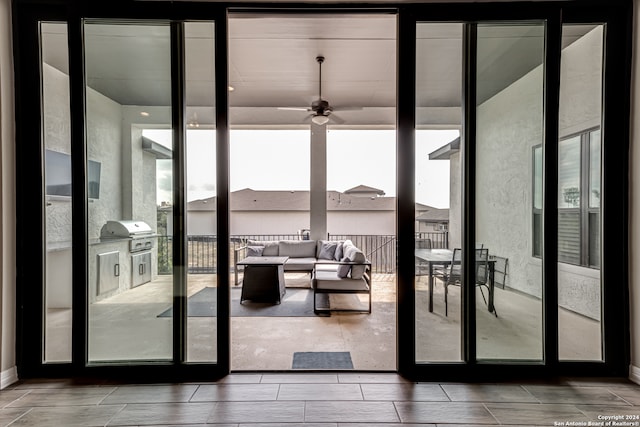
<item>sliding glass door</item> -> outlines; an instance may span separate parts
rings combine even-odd
[[[620,42],[620,34],[610,25],[588,24],[589,18],[572,8],[561,7],[529,12],[507,6],[502,11],[493,10],[496,20],[461,19],[457,24],[448,15],[439,23],[436,13],[413,16],[401,15],[399,75],[414,77],[411,82],[399,81],[399,171],[412,171],[412,177],[398,175],[400,191],[398,239],[412,241],[399,246],[399,301],[400,371],[418,377],[464,378],[547,372],[558,365],[603,372],[624,372],[624,365],[612,337],[625,341],[627,328],[614,304],[625,292],[611,280],[625,277],[604,246],[622,256],[625,246],[614,249],[614,240],[625,241],[626,233],[605,218],[623,218],[614,204],[625,178],[617,187],[612,183],[623,174],[606,161],[615,128],[605,126],[606,120],[619,121],[619,106],[611,101],[612,91],[624,89],[612,81],[612,64],[623,64],[616,54],[607,55],[607,37]],[[449,130],[457,131],[426,151],[428,135]],[[447,195],[445,204],[424,203],[425,195],[437,190]],[[411,211],[414,205],[424,204],[426,212]],[[437,230],[447,237],[443,242],[434,237]]]

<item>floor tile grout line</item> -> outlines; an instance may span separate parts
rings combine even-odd
[[[631,402],[630,402],[626,399],[610,389],[610,388],[607,387],[607,390],[615,396],[623,401],[627,403],[631,406],[636,406]]]
[[[521,388],[527,393],[534,399],[536,400],[538,404],[542,404],[542,401],[535,396],[531,391],[527,389],[524,385],[520,384],[519,387]]]
[[[483,402],[482,405],[487,412],[491,415],[498,425],[499,424],[503,424],[497,417],[488,407],[486,402]]]
[[[8,427],[12,425],[15,425],[16,422],[25,416],[29,413],[33,411],[34,407],[30,407],[29,409],[12,421],[6,426]]]
[[[454,402],[449,393],[447,393],[445,388],[444,388],[442,383],[439,383],[438,385],[442,391],[449,400],[449,402]]]
[[[113,389],[108,393],[98,402],[96,406],[98,406],[102,405],[105,400],[111,395],[117,391],[120,387],[116,386],[117,387],[113,387]]]
[[[118,415],[124,411],[128,404],[122,404],[120,410],[119,410],[108,419],[104,426],[105,427],[109,426],[109,425]]]
[[[190,396],[186,401],[186,403],[191,403],[192,401],[192,400],[202,385],[203,384],[198,384],[191,395]]]
[[[404,420],[403,422],[401,415],[400,417],[400,413],[396,404],[397,403],[396,401],[392,401],[392,402],[396,416],[398,420],[401,424],[404,424]]]

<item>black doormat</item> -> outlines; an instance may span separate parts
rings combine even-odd
[[[249,301],[240,302],[241,287],[233,287],[231,291],[231,317],[319,317],[328,316],[329,313],[315,314],[313,307],[313,290],[306,288],[288,288],[280,304],[274,303],[256,303]],[[217,312],[217,287],[205,287],[187,299],[187,317],[215,317]],[[323,308],[329,305],[328,295],[320,293],[317,297],[317,306]],[[173,310],[171,306],[156,317],[173,317]]]
[[[350,354],[350,352],[294,352],[293,359],[292,369],[307,369],[311,370],[318,369],[354,369]]]

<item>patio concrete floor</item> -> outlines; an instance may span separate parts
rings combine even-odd
[[[396,371],[396,292],[395,275],[375,274],[373,278],[373,310],[371,314],[333,314],[329,317],[231,317],[231,369],[236,371],[292,370],[293,353],[311,351],[349,351],[356,370]],[[160,276],[154,281],[90,305],[89,355],[91,361],[170,359],[172,354],[172,321],[170,317],[158,317],[171,303],[171,276]],[[542,352],[541,300],[511,291],[496,289],[495,302],[499,318],[488,312],[478,290],[477,296],[478,358],[489,359],[540,360]],[[445,316],[443,286],[436,285],[434,293],[434,310],[430,314],[427,309],[428,295],[425,278],[419,278],[416,288],[416,361],[456,361],[461,359],[459,287],[449,287],[449,315]],[[561,309],[560,351],[561,359],[591,360],[600,358],[600,323]],[[215,344],[217,323],[215,317],[188,317],[188,361],[214,361],[218,358]],[[70,336],[71,310],[48,310],[45,358],[49,361],[67,361],[71,354]],[[189,275],[188,293],[192,295],[206,286],[215,286],[215,275]],[[305,274],[286,274],[287,287],[309,287],[309,276]],[[332,300],[332,304],[358,304],[357,297],[366,302],[366,296],[342,295]]]

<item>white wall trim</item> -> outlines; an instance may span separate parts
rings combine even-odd
[[[638,384],[640,384],[640,367],[634,366],[635,365],[630,365],[629,372],[629,379],[634,382]]]
[[[15,366],[11,368],[1,372],[0,375],[0,389],[3,389],[14,383],[18,381],[17,369]]]

